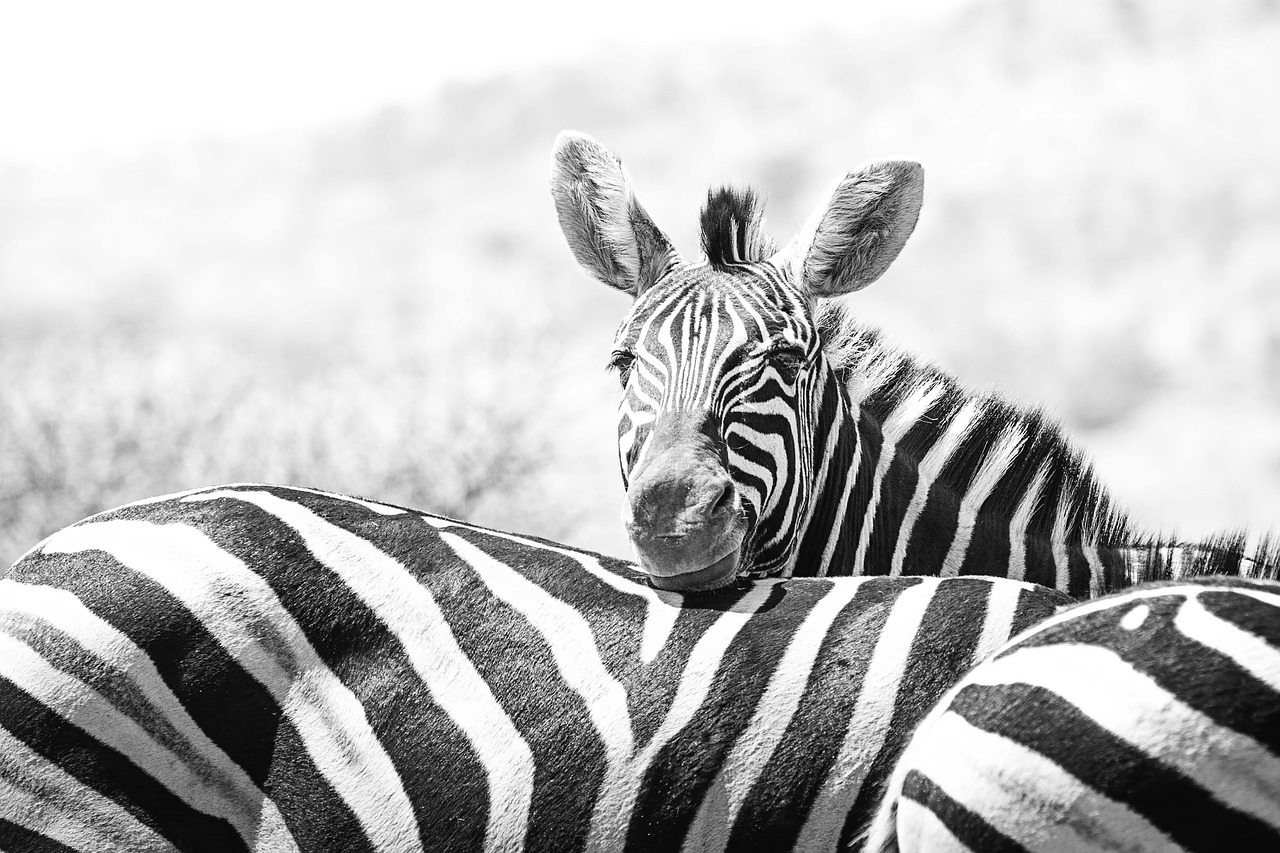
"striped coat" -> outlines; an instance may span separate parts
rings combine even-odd
[[[1066,597],[1025,584],[989,579],[860,579],[745,582],[727,590],[687,597],[651,589],[631,564],[386,505],[300,489],[237,485],[160,498],[104,513],[55,534],[21,559],[0,583],[0,849],[102,851],[731,850],[835,850],[861,830],[912,727],[947,688],[1012,634],[1048,616]]]
[[[966,676],[923,721],[892,777],[889,794],[872,830],[869,850],[935,851],[1120,850],[1167,851],[1280,850],[1280,584],[1225,578],[1148,585],[1068,609],[1022,635]]]

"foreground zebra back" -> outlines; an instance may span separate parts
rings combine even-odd
[[[984,579],[856,579],[759,582],[695,598],[651,590],[631,564],[379,504],[298,489],[236,485],[125,506],[63,530],[23,557],[0,583],[0,850],[286,850],[291,851],[837,849],[862,828],[912,727],[947,688],[1011,634],[1048,616],[1066,598],[1028,585]]]
[[[1046,850],[1280,850],[1280,584],[1224,578],[1150,585],[1066,610],[1016,640],[964,678],[922,723],[894,774],[889,795],[873,827],[868,849],[881,851]]]

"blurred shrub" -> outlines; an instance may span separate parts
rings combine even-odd
[[[394,366],[318,356],[307,363],[269,357],[253,347],[236,349],[198,342],[107,337],[0,344],[0,435],[0,562],[5,566],[46,534],[95,512],[142,497],[224,482],[289,483],[369,496],[472,520],[492,519],[496,502],[504,524],[558,532],[566,522],[550,515],[548,505],[528,495],[547,458],[546,439],[530,429],[531,407],[519,387],[502,399],[460,381],[456,365],[404,360]]]

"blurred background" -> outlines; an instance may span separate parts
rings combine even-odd
[[[850,300],[894,340],[972,383],[1050,409],[1140,523],[1193,536],[1225,527],[1280,527],[1280,1],[1274,0],[929,0],[898,11],[794,0],[782,11],[657,0],[618,13],[584,0],[427,10],[423,4],[226,2],[204,7],[132,0],[100,5],[53,0],[0,12],[0,566],[58,527],[125,500],[223,481],[276,481],[356,493],[627,556],[614,439],[615,379],[604,372],[614,328],[630,302],[579,272],[559,232],[547,187],[551,142],[562,127],[592,133],[625,159],[645,206],[689,258],[697,256],[696,214],[710,184],[754,184],[769,197],[769,222],[786,240],[841,173],[871,158],[914,157],[927,167],[925,208],[915,235],[886,277]]]

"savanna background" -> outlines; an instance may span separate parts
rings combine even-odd
[[[115,4],[40,3],[0,14],[0,567],[54,529],[122,501],[228,480],[285,482],[371,496],[626,556],[614,439],[615,379],[603,371],[614,328],[629,300],[584,277],[562,241],[547,190],[551,141],[562,127],[590,132],[624,158],[646,207],[688,257],[697,256],[696,213],[709,185],[753,183],[769,197],[769,222],[786,240],[843,172],[870,158],[913,157],[927,167],[925,208],[915,235],[884,279],[849,300],[892,339],[978,385],[1046,406],[1090,455],[1120,502],[1148,525],[1193,536],[1223,527],[1280,525],[1280,9],[1277,0],[931,0],[901,12],[799,1],[784,9],[654,2],[624,14],[578,0],[433,12],[385,1],[349,5],[226,2],[199,14],[132,0]]]

